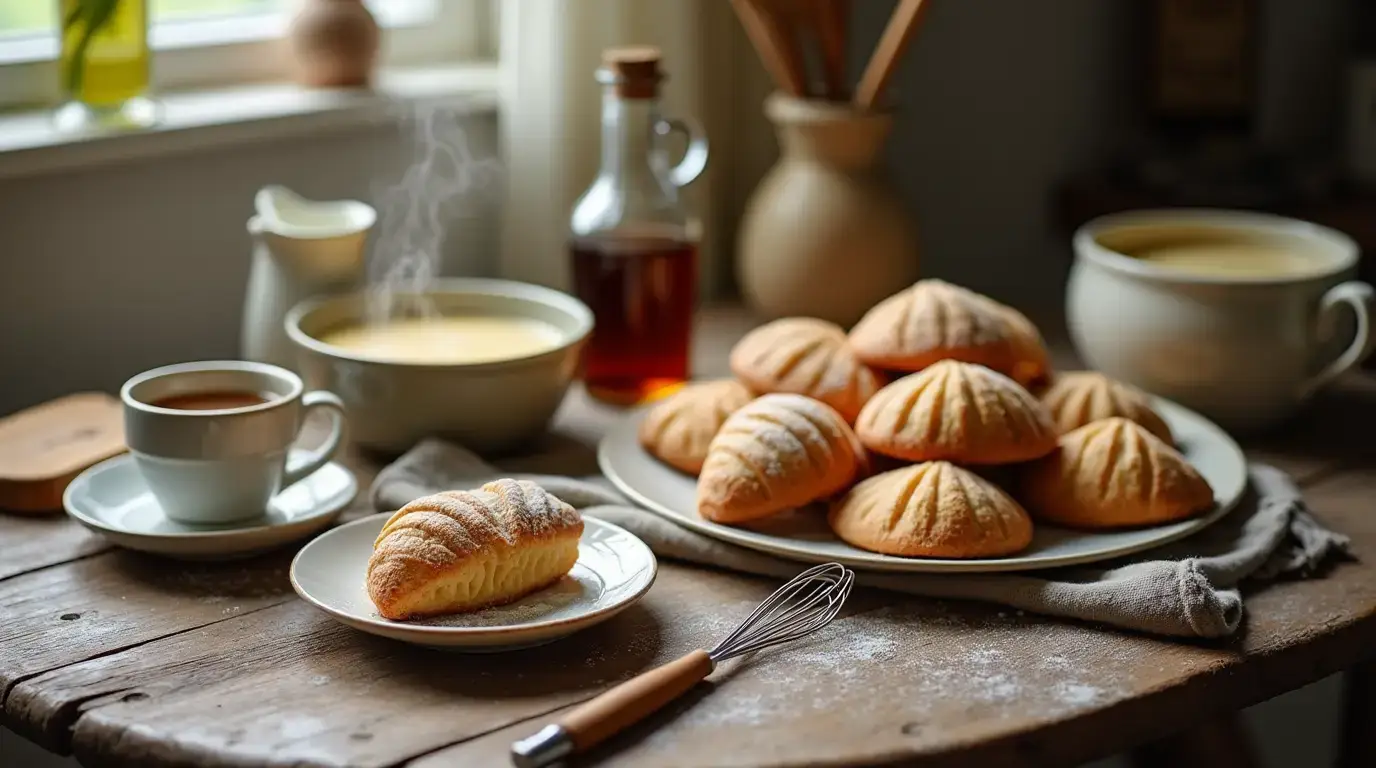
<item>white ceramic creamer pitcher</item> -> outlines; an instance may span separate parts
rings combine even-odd
[[[273,185],[262,188],[255,197],[255,215],[248,220],[248,230],[253,240],[252,262],[242,323],[241,350],[243,358],[296,369],[295,348],[287,339],[283,322],[290,309],[305,298],[342,292],[356,288],[363,277],[366,239],[377,218],[374,208],[359,201],[310,201],[281,186]]]

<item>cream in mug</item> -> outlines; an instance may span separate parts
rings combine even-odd
[[[1164,269],[1206,277],[1251,279],[1262,278],[1299,278],[1321,274],[1331,268],[1333,260],[1300,238],[1221,228],[1189,226],[1156,226],[1152,227],[1129,227],[1100,234],[1096,240],[1103,247]]]

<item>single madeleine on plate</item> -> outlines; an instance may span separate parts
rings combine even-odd
[[[701,470],[709,444],[729,416],[754,398],[753,393],[740,382],[733,380],[719,380],[690,384],[651,408],[641,423],[638,434],[640,443],[649,453],[665,463],[688,474],[697,475]]]
[[[1088,424],[1061,437],[1058,450],[1026,468],[1020,498],[1036,520],[1074,528],[1103,529],[1156,525],[1186,519],[1210,509],[1214,503],[1214,493],[1206,479],[1180,453],[1139,424],[1119,416]]]
[[[1013,554],[1026,548],[1032,540],[1032,520],[1019,504],[992,483],[967,470],[943,461],[933,461],[901,468],[865,479],[831,505],[828,522],[838,537],[853,546],[873,552],[906,557],[971,558],[995,557]]]
[[[796,317],[772,321],[751,331],[734,346],[730,355],[730,366],[734,375],[756,392],[801,394],[823,402],[835,409],[849,423],[854,423],[862,406],[884,383],[882,377],[860,361],[848,345],[846,333],[841,327],[827,321],[811,318]]]
[[[914,462],[944,460],[962,464],[1005,464],[1040,458],[1056,448],[1058,433],[1045,407],[1012,379],[980,365],[944,360],[887,385],[866,404],[856,424],[856,431],[865,448],[885,455]]]
[[[759,519],[833,495],[849,486],[865,466],[863,450],[850,427],[834,409],[819,401],[795,394],[768,394],[754,400],[731,415],[711,443],[697,486],[697,508],[701,517],[715,522],[733,524]]]
[[[1039,397],[1047,407],[1061,432],[1066,433],[1095,421],[1113,417],[1122,417],[1140,424],[1153,434],[1170,444],[1175,443],[1170,428],[1152,406],[1150,396],[1140,389],[1093,371],[1077,371],[1057,375],[1049,388]]]
[[[398,620],[465,612],[508,603],[552,584],[568,573],[578,558],[578,545],[584,526],[579,512],[532,482],[501,479],[471,491],[450,491],[416,499],[393,514],[376,538],[366,577],[368,593],[383,618]]]
[[[850,344],[861,361],[880,369],[899,371],[919,371],[939,361],[948,359],[983,365],[1011,377],[1024,386],[1044,376],[1048,368],[1048,356],[1041,338],[1034,325],[1018,311],[975,292],[937,279],[926,279],[876,305],[854,326],[849,335]]]

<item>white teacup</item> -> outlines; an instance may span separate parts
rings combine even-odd
[[[225,524],[262,516],[273,495],[324,466],[338,450],[345,432],[344,404],[333,394],[322,391],[305,392],[302,380],[290,371],[268,364],[238,361],[209,361],[172,365],[147,371],[128,380],[121,389],[127,444],[145,481],[169,519],[196,524]],[[323,445],[288,466],[289,449],[298,435],[309,410],[322,407],[333,414],[332,432]]]
[[[1188,406],[1239,432],[1269,428],[1288,417],[1316,390],[1359,363],[1370,353],[1369,319],[1373,294],[1371,286],[1355,280],[1359,247],[1348,236],[1328,228],[1279,216],[1237,211],[1188,209],[1132,212],[1101,217],[1082,226],[1074,236],[1075,260],[1067,291],[1067,316],[1072,337],[1085,363],[1110,375]],[[1345,321],[1348,313],[1355,316],[1355,335]]]

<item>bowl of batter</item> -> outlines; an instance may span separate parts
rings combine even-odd
[[[404,451],[426,436],[444,437],[487,456],[514,451],[544,432],[577,373],[580,352],[594,326],[591,310],[578,299],[558,291],[526,283],[492,279],[456,278],[437,280],[418,293],[401,292],[383,297],[365,292],[309,300],[294,307],[285,320],[287,336],[297,348],[300,372],[310,386],[338,393],[348,409],[352,442],[364,447],[391,453]]]

